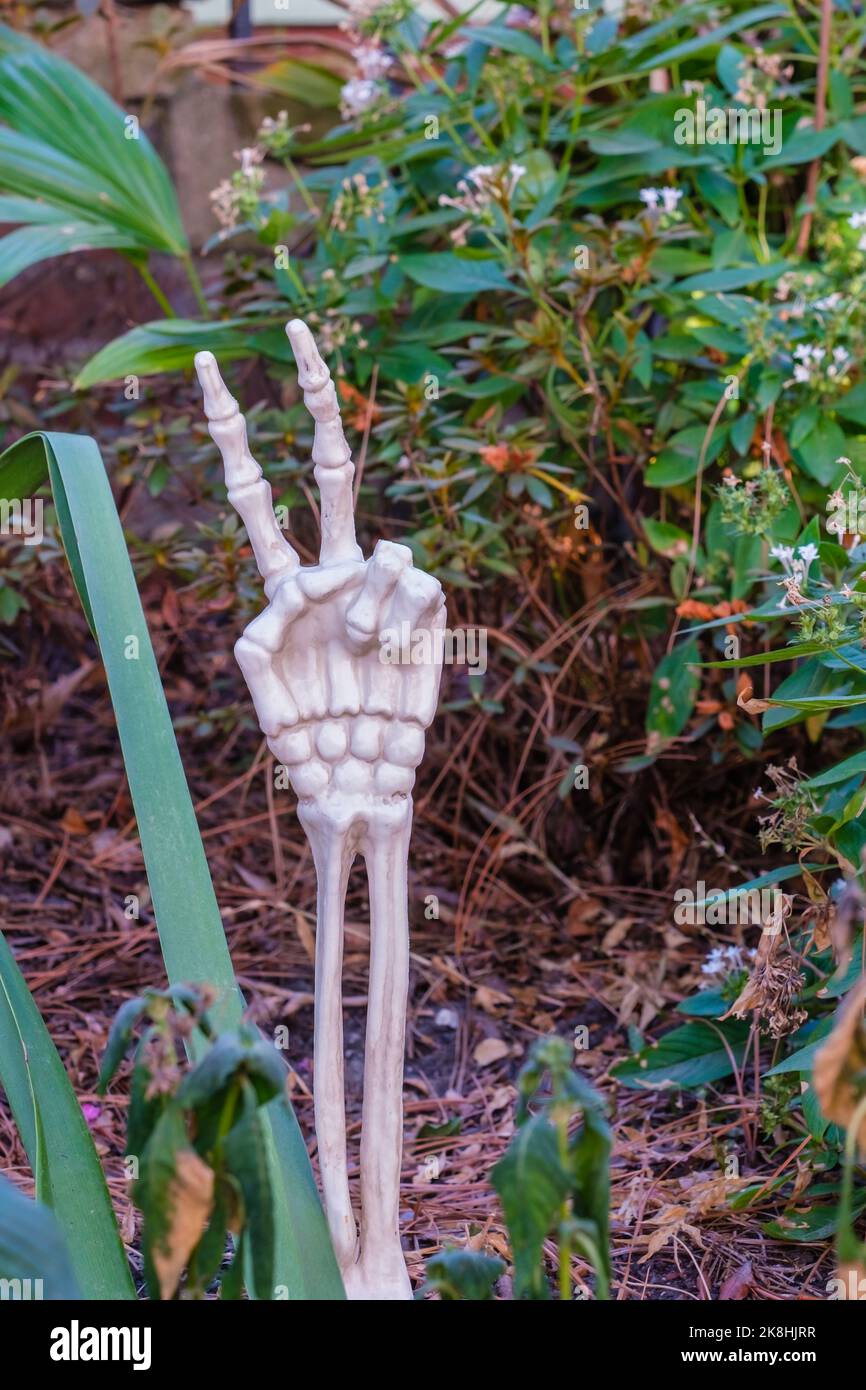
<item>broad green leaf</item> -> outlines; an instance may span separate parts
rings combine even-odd
[[[832,1019],[822,1021],[816,1029],[810,1042],[784,1058],[762,1074],[768,1076],[793,1072],[797,1072],[811,1076],[815,1059],[815,1055],[832,1028]]]
[[[27,1197],[4,1178],[0,1177],[0,1282],[16,1281],[18,1297],[51,1300],[78,1300],[81,1296],[70,1257],[61,1229],[49,1208]]]
[[[561,1163],[557,1131],[542,1114],[531,1118],[518,1128],[505,1154],[492,1170],[491,1179],[501,1201],[511,1241],[514,1261],[514,1293],[516,1298],[546,1299],[549,1295],[541,1260],[542,1244],[556,1222],[561,1206],[571,1187],[570,1175]]]
[[[237,1181],[243,1198],[245,1221],[245,1241],[249,1250],[254,1289],[260,1301],[274,1298],[274,1244],[273,1197],[271,1186],[271,1174],[261,1117],[252,1088],[247,1085],[243,1117],[229,1133],[225,1142],[225,1157],[228,1170]]]
[[[431,252],[405,255],[400,256],[398,262],[401,269],[413,280],[424,287],[448,294],[475,293],[490,290],[511,290],[512,286],[503,273],[498,260],[463,257],[451,252]]]
[[[0,934],[0,1079],[36,1180],[37,1197],[51,1207],[68,1246],[74,1272],[83,1297],[91,1299],[135,1299],[135,1291],[98,1155],[81,1109],[60,1058],[5,939]]]
[[[689,293],[699,291],[728,291],[776,280],[784,273],[794,268],[791,262],[781,261],[770,265],[755,264],[743,267],[732,267],[710,271],[687,277],[676,284],[676,290],[680,293]]]
[[[493,1286],[504,1271],[505,1265],[501,1259],[472,1250],[446,1249],[429,1260],[426,1267],[427,1285],[430,1289],[438,1292],[442,1301],[470,1300],[475,1301],[491,1301],[493,1297]]]
[[[819,774],[807,780],[804,785],[813,790],[832,785],[856,774],[866,773],[866,750],[852,755]]]
[[[98,1083],[99,1090],[103,1092],[111,1080],[129,1048],[132,1039],[134,1026],[147,1007],[147,1000],[143,997],[135,997],[125,1002],[118,1011],[112,1023],[101,1065]]]
[[[782,18],[788,16],[788,9],[777,4],[766,4],[740,13],[713,29],[709,29],[645,60],[640,69],[664,67],[719,44],[726,38],[771,19]]]
[[[169,1238],[174,1218],[174,1208],[170,1190],[176,1176],[178,1156],[182,1150],[190,1149],[190,1141],[181,1111],[176,1102],[170,1100],[157,1122],[139,1159],[139,1175],[134,1188],[135,1202],[143,1216],[142,1249],[145,1275],[151,1299],[157,1300],[161,1297],[159,1280],[154,1262],[154,1252],[164,1249]]]
[[[173,186],[166,170],[148,138],[94,81],[55,53],[6,26],[0,25],[0,121],[6,124],[0,135],[0,186],[15,194],[38,198],[84,218],[127,232],[132,245],[186,257],[189,251]]]
[[[697,643],[693,640],[680,644],[662,658],[653,675],[646,718],[647,734],[654,734],[664,741],[670,740],[682,732],[692,711],[699,686],[699,679],[694,669],[698,659]]]
[[[252,356],[255,350],[247,336],[248,329],[243,320],[226,320],[215,323],[178,319],[170,319],[137,326],[101,349],[88,361],[74,382],[75,388],[81,390],[130,375],[140,376],[192,368],[195,352],[207,348],[220,356],[222,362]]]
[[[649,518],[643,518],[643,526],[650,545],[655,552],[669,558],[688,555],[691,547],[691,538],[684,530],[670,523],[659,521]]]
[[[804,1211],[800,1207],[787,1209],[780,1218],[765,1223],[762,1228],[764,1233],[775,1239],[796,1242],[821,1242],[832,1238],[836,1233],[839,1222],[839,1207],[817,1205]],[[866,1195],[860,1195],[854,1204],[854,1214],[859,1215],[866,1207]]]
[[[320,108],[334,108],[339,106],[341,89],[343,84],[342,79],[326,67],[297,59],[287,58],[267,66],[254,74],[256,84],[274,92],[282,93],[307,107]]]
[[[470,42],[482,44],[486,47],[513,53],[528,60],[538,67],[553,70],[556,66],[551,59],[547,57],[537,41],[521,29],[507,27],[503,24],[490,24],[482,26],[470,26],[464,32]]]
[[[76,252],[97,249],[129,249],[129,238],[111,226],[68,219],[62,223],[24,226],[0,239],[0,285],[4,285],[25,269],[43,260]]]
[[[734,1064],[742,1064],[750,1029],[743,1024],[720,1023],[710,1024],[700,1019],[666,1033],[658,1042],[648,1044],[635,1055],[614,1067],[611,1073],[616,1079],[632,1089],[654,1089],[672,1086],[699,1087],[724,1078],[731,1073]]]
[[[811,476],[824,486],[829,486],[839,469],[838,458],[846,453],[846,437],[837,423],[825,415],[821,415],[811,431],[793,451],[797,463]]]

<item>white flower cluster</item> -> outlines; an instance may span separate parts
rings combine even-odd
[[[802,344],[794,349],[794,381],[806,384],[818,384],[823,379],[833,379],[844,374],[851,361],[850,354],[842,347],[834,348],[828,361],[827,349],[819,345],[809,344]]]
[[[781,563],[786,572],[784,577],[778,582],[785,589],[785,593],[779,604],[780,609],[789,605],[796,607],[807,601],[802,592],[802,586],[808,578],[810,567],[813,561],[818,558],[819,552],[817,545],[811,542],[796,548],[782,544],[774,545],[770,550],[770,555]]]
[[[484,217],[493,202],[505,207],[513,197],[517,184],[526,171],[524,166],[513,162],[503,166],[477,165],[468,171],[465,177],[457,182],[457,197],[441,194],[438,200],[439,205],[452,207],[468,214],[471,220]],[[465,245],[466,235],[471,226],[471,221],[467,221],[451,232],[451,241],[457,245]]]
[[[640,190],[640,198],[650,212],[659,211],[666,214],[676,213],[678,204],[683,195],[682,190],[674,186],[667,186],[660,188],[644,188]]]
[[[749,968],[750,961],[754,958],[755,951],[738,945],[715,946],[709,951],[701,968],[701,973],[721,983],[732,974]]]
[[[379,43],[373,40],[363,40],[351,50],[358,69],[358,74],[343,85],[340,96],[341,115],[346,119],[352,119],[374,106],[388,92],[383,80],[395,61]]]
[[[858,242],[858,250],[866,250],[866,231],[862,230],[866,227],[866,210],[852,213],[848,220],[849,225],[856,230],[860,230],[863,233]]]

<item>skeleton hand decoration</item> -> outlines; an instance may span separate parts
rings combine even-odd
[[[366,562],[354,536],[353,465],[343,432],[334,385],[306,324],[296,319],[287,326],[306,406],[316,422],[312,455],[321,502],[320,563],[305,568],[277,525],[270,488],[248,450],[245,419],[222,381],[213,354],[203,351],[194,358],[211,435],[222,455],[229,497],[246,527],[269,602],[234,647],[271,752],[285,768],[298,799],[298,815],[312,848],[318,887],[315,975],[315,1123],[326,1214],[349,1298],[402,1299],[413,1296],[398,1236],[403,1062],[408,976],[407,865],[415,771],[424,753],[424,731],[436,712],[443,645],[435,639],[447,619],[439,581],[413,568],[410,549],[381,539]],[[350,867],[357,853],[365,857],[370,895],[370,962],[360,1157],[361,1217],[359,1234],[350,1199],[347,1167],[341,984],[344,904]],[[424,664],[409,664],[404,644],[398,665],[383,660],[380,633],[423,634]]]

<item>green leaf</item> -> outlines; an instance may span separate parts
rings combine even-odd
[[[176,318],[137,326],[101,349],[88,361],[74,382],[75,389],[82,390],[129,375],[143,376],[182,369],[191,369],[195,352],[205,348],[218,354],[222,362],[253,356],[255,349],[247,336],[247,326],[243,320],[227,320],[216,323],[180,319]]]
[[[840,137],[841,132],[839,127],[829,126],[819,132],[813,127],[796,128],[784,137],[781,148],[778,153],[770,155],[759,163],[758,167],[762,173],[784,167],[794,166],[820,158],[828,152]]]
[[[232,1079],[238,1076],[248,1077],[252,1081],[259,1103],[265,1103],[283,1091],[287,1080],[287,1072],[285,1064],[272,1044],[259,1036],[247,1040],[239,1032],[231,1031],[221,1035],[194,1069],[185,1076],[177,1093],[178,1102],[184,1107],[195,1109],[221,1094]]]
[[[59,1056],[5,939],[0,935],[0,1078],[36,1180],[37,1196],[52,1209],[69,1248],[73,1269],[84,1299],[135,1299],[135,1292],[98,1155],[79,1104]]]
[[[668,558],[674,558],[688,555],[691,547],[691,539],[685,531],[671,523],[657,521],[650,518],[642,518],[644,529],[651,548],[657,553]]]
[[[341,78],[324,66],[296,59],[288,58],[269,65],[254,74],[254,82],[272,92],[282,93],[305,106],[319,109],[339,107],[342,84]]]
[[[217,1030],[240,1026],[244,1005],[235,978],[202,843],[122,531],[99,450],[93,440],[83,436],[42,434],[26,436],[0,457],[0,498],[29,497],[49,473],[66,552],[79,597],[98,642],[107,677],[144,857],[164,962],[170,984],[210,984],[217,998],[212,1015]],[[276,1282],[287,1287],[293,1299],[343,1298],[343,1289],[303,1138],[289,1105],[281,1096],[266,1107],[266,1139],[275,1190]],[[126,659],[131,636],[138,640],[138,660]],[[193,1052],[202,1055],[205,1039],[193,1038]]]
[[[25,1290],[18,1289],[18,1296],[54,1300],[79,1300],[81,1295],[61,1229],[51,1211],[43,1205],[28,1198],[4,1178],[0,1177],[0,1281],[26,1281]]]
[[[866,426],[866,382],[860,382],[833,403],[836,413],[862,426]]]
[[[492,1170],[491,1179],[501,1201],[511,1241],[514,1261],[514,1298],[546,1299],[549,1294],[541,1260],[542,1244],[557,1220],[561,1205],[571,1189],[571,1177],[560,1161],[558,1133],[542,1114],[530,1119],[518,1128],[506,1153]]]
[[[791,447],[799,467],[826,487],[832,482],[838,469],[837,459],[846,453],[846,437],[837,423],[826,415],[822,415],[809,433],[798,447]]]
[[[795,1208],[786,1209],[781,1218],[764,1223],[762,1230],[774,1239],[796,1242],[817,1242],[831,1239],[836,1233],[839,1220],[839,1208],[835,1206],[823,1206],[817,1205],[805,1211]],[[858,1198],[854,1205],[854,1214],[858,1215],[866,1206],[866,1195]]]
[[[819,774],[807,780],[803,785],[812,790],[835,784],[857,774],[866,773],[866,749],[852,755]]]
[[[502,24],[469,27],[465,32],[470,42],[482,44],[486,47],[512,53],[527,59],[536,66],[550,70],[555,70],[556,65],[545,53],[537,41],[521,29],[507,27]]]
[[[675,288],[678,293],[689,293],[697,291],[728,291],[776,280],[784,273],[794,268],[793,263],[781,261],[771,265],[755,264],[743,267],[736,267],[714,270],[687,277],[676,284]]]
[[[640,71],[650,68],[664,67],[719,44],[730,35],[737,34],[771,19],[787,17],[789,12],[786,7],[775,4],[766,4],[735,15],[714,29],[708,29],[704,32],[681,42],[643,62],[640,67]]]
[[[746,657],[700,663],[703,667],[719,669],[738,669],[776,663],[814,655],[827,649],[823,644],[815,642],[805,642],[764,652],[754,653]]]
[[[136,997],[125,1002],[117,1012],[111,1026],[99,1074],[98,1089],[103,1094],[127,1051],[132,1039],[134,1026],[147,1007],[147,999],[143,997]]]
[[[611,1074],[619,1081],[633,1089],[654,1089],[674,1086],[699,1087],[727,1076],[743,1059],[749,1035],[748,1027],[740,1024],[716,1023],[712,1025],[696,1020],[665,1034],[658,1042],[650,1043],[632,1057],[614,1067]]]
[[[692,711],[699,687],[699,679],[694,669],[699,657],[697,643],[693,640],[680,644],[662,658],[653,675],[646,718],[646,733],[656,735],[664,742],[677,736],[685,726]]]
[[[0,120],[6,124],[0,132],[0,188],[65,211],[74,220],[90,221],[125,237],[129,249],[158,250],[185,257],[189,250],[175,193],[167,171],[143,130],[131,126],[129,118],[96,83],[53,51],[0,24]],[[92,239],[91,245],[109,244]]]
[[[442,1301],[470,1300],[475,1301],[491,1301],[493,1297],[493,1286],[504,1271],[505,1265],[501,1259],[472,1250],[446,1249],[428,1261],[426,1269],[428,1289],[438,1292]]]
[[[4,285],[28,267],[46,259],[71,253],[96,249],[115,249],[124,250],[129,248],[129,238],[113,227],[68,219],[60,225],[24,226],[0,239],[0,285]]]
[[[496,259],[463,257],[451,252],[406,254],[398,258],[399,267],[419,285],[448,294],[475,293],[491,290],[509,290],[513,288],[503,273]]]
[[[573,1215],[585,1224],[585,1230],[572,1232],[581,1239],[580,1244],[595,1268],[598,1281],[595,1297],[600,1300],[607,1299],[611,1274],[609,1240],[611,1131],[600,1109],[588,1105],[584,1110],[583,1123],[569,1150],[569,1161],[574,1175],[573,1198]]]
[[[248,1083],[245,1088],[244,1111],[242,1118],[230,1132],[226,1139],[224,1149],[227,1169],[238,1182],[243,1199],[245,1223],[244,1236],[249,1255],[254,1289],[258,1299],[267,1300],[274,1298],[274,1254],[273,1199],[268,1158],[263,1129],[255,1095]]]
[[[153,1258],[154,1252],[165,1248],[173,1226],[174,1214],[171,1187],[176,1175],[178,1154],[191,1146],[180,1107],[170,1100],[157,1122],[139,1159],[139,1175],[134,1188],[135,1203],[143,1214],[142,1249],[145,1275],[150,1296],[154,1301],[161,1298],[160,1286]]]
[[[811,1076],[814,1063],[815,1055],[823,1043],[832,1026],[832,1020],[826,1020],[816,1031],[819,1036],[813,1038],[809,1043],[787,1056],[766,1071],[763,1075],[768,1076],[793,1072],[798,1072]]]

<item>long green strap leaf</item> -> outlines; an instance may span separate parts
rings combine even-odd
[[[105,666],[142,847],[166,972],[171,983],[205,982],[218,992],[214,1016],[220,1027],[236,1027],[245,1006],[236,981],[200,835],[120,523],[98,446],[91,437],[43,433],[28,435],[0,457],[0,497],[19,500],[32,495],[48,473],[72,576]],[[291,1299],[339,1299],[345,1296],[303,1139],[289,1102],[281,1098],[266,1107],[275,1196],[276,1286]]]
[[[137,1297],[98,1156],[81,1109],[60,1058],[5,939],[0,934],[0,1077],[37,1180],[37,1196],[52,1209],[66,1238],[77,1282],[85,1298],[95,1300],[128,1300]]]

